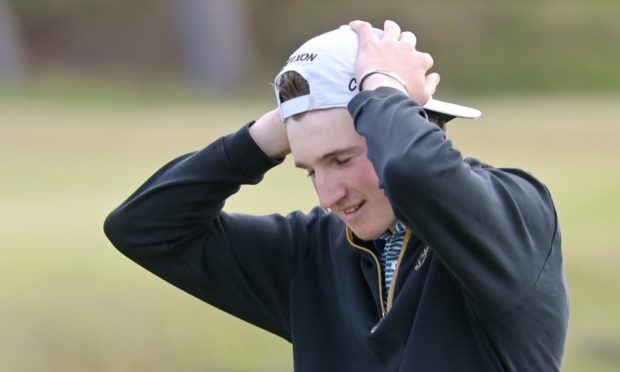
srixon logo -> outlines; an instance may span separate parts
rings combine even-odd
[[[294,62],[311,62],[315,60],[315,59],[318,55],[318,53],[299,53],[301,54],[294,55],[287,59],[286,64],[287,65]]]

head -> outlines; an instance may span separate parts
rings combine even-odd
[[[345,222],[359,238],[367,240],[375,238],[394,226],[396,220],[390,203],[383,191],[378,187],[379,181],[372,165],[367,156],[366,140],[355,131],[351,116],[346,108],[341,107],[300,112],[286,119],[287,134],[296,166],[306,171],[315,189],[321,206],[329,209]],[[291,99],[309,94],[309,83],[296,71],[290,71],[282,75],[279,84],[280,100],[284,102]],[[428,112],[429,119],[442,127],[449,118],[439,113]]]
[[[367,155],[366,139],[355,131],[352,119],[346,107],[349,101],[358,92],[354,74],[358,42],[357,35],[346,26],[337,30],[315,37],[303,45],[288,59],[287,64],[275,80],[276,95],[281,116],[286,125],[290,147],[296,166],[305,170],[313,184],[321,206],[329,209],[345,222],[357,237],[366,240],[374,239],[395,225],[396,221],[391,204],[379,186],[379,180]],[[428,118],[442,128],[446,122],[457,115],[428,110]],[[438,108],[444,103],[440,101],[434,101]]]

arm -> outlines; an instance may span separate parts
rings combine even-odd
[[[360,93],[349,105],[358,131],[367,138],[369,156],[379,177],[381,185],[392,204],[397,218],[404,222],[431,247],[475,302],[489,312],[501,311],[517,302],[536,281],[549,254],[556,232],[555,212],[549,195],[544,186],[525,173],[517,170],[501,170],[488,167],[474,161],[466,161],[438,127],[424,120],[421,107],[403,93],[390,88],[381,88],[371,92]]]
[[[314,217],[295,214],[285,217],[276,215],[261,217],[226,213],[222,211],[226,198],[238,191],[241,184],[257,184],[267,170],[279,163],[266,155],[255,142],[247,126],[235,133],[219,139],[202,150],[177,158],[158,171],[124,202],[108,216],[104,227],[106,235],[121,252],[147,269],[183,290],[232,314],[288,339],[288,286],[297,268],[306,257],[307,228],[313,223]],[[253,125],[262,125],[261,119]]]
[[[394,86],[394,79],[377,74],[363,86],[369,91],[362,92],[350,102],[349,107],[358,132],[367,138],[368,154],[397,218],[404,222],[431,247],[473,300],[488,313],[496,313],[521,300],[536,282],[555,242],[559,247],[559,237],[554,207],[546,188],[532,177],[522,171],[493,169],[474,161],[466,161],[438,127],[422,118],[423,110],[419,104],[425,103],[436,88],[439,78],[436,74],[426,74],[432,65],[432,58],[415,50],[415,35],[405,32],[401,33],[399,26],[387,20],[383,39],[378,40],[370,30],[370,25],[363,22],[354,22],[350,25],[360,35],[360,49],[356,69],[357,78],[367,69],[380,69],[396,73],[406,82],[407,90]]]

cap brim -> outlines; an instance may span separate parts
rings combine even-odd
[[[423,106],[425,110],[432,111],[456,117],[464,118],[469,119],[476,119],[481,116],[481,112],[478,110],[473,108],[455,104],[438,100],[432,98]]]

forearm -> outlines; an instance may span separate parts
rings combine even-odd
[[[266,171],[279,163],[270,159],[259,149],[250,136],[247,126],[234,133],[219,139],[200,151],[177,158],[163,167],[152,176],[108,217],[105,224],[106,234],[119,249],[126,246],[142,246],[165,241],[169,242],[189,235],[200,229],[206,229],[220,212],[226,198],[238,191],[240,185],[258,183]]]

